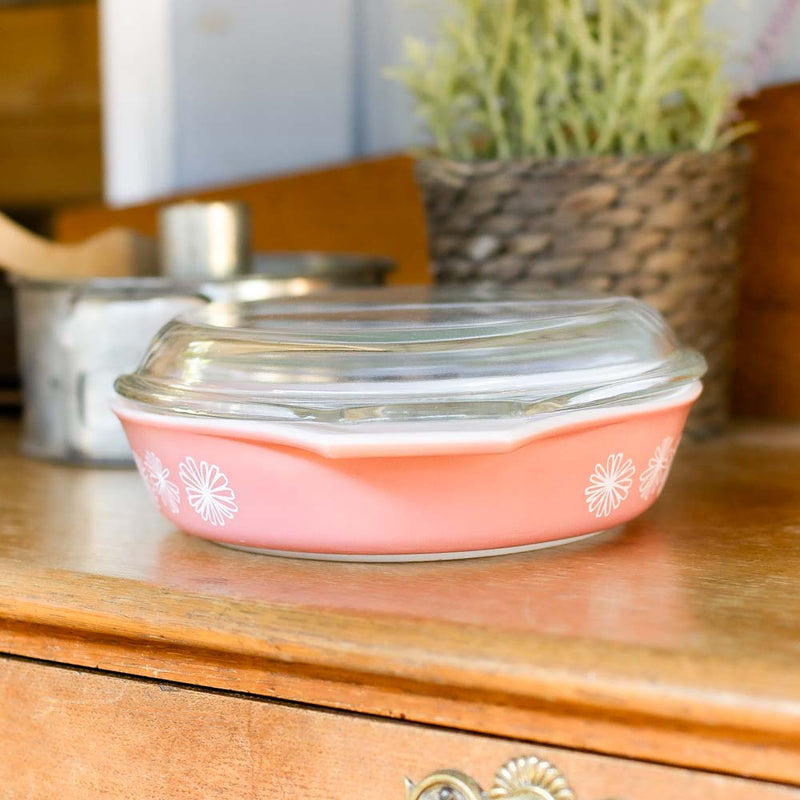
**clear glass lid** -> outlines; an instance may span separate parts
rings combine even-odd
[[[416,287],[337,292],[305,298],[245,304],[211,305],[172,320],[158,334],[136,373],[119,378],[116,391],[123,397],[164,413],[234,419],[363,426],[399,421],[410,423],[513,419],[648,401],[696,381],[706,369],[702,355],[680,347],[660,316],[642,302],[629,298],[541,295],[492,288],[448,289]]]

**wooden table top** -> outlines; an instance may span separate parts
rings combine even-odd
[[[800,427],[742,427],[724,440],[682,447],[664,496],[649,513],[622,531],[579,544],[526,554],[468,561],[377,565],[290,560],[232,551],[177,532],[155,512],[135,471],[75,469],[26,459],[16,454],[16,422],[0,419],[0,650],[7,653],[454,727],[479,732],[800,784]]]

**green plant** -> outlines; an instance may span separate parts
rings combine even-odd
[[[451,13],[443,20],[437,42],[429,45],[418,39],[405,40],[405,64],[390,71],[390,76],[402,81],[415,97],[418,113],[431,131],[439,155],[459,160],[582,155],[656,153],[687,149],[712,151],[726,146],[747,131],[747,126],[733,121],[733,93],[722,72],[723,47],[705,26],[704,15],[710,0],[449,0]]]

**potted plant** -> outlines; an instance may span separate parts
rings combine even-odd
[[[747,150],[737,143],[749,128],[733,114],[735,99],[723,73],[723,49],[703,21],[709,0],[449,0],[450,14],[443,20],[437,41],[429,45],[415,39],[406,41],[405,63],[391,72],[409,88],[433,139],[433,149],[418,162],[418,177],[426,204],[433,273],[438,283],[490,280],[546,288],[565,286],[641,297],[663,313],[681,338],[704,352],[710,364],[705,395],[690,426],[695,435],[719,431],[726,418],[738,270],[738,235],[742,213]]]

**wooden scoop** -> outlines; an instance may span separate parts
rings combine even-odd
[[[74,279],[100,277],[120,277],[157,274],[158,255],[156,243],[151,239],[135,232],[119,228],[113,228],[79,243],[71,244],[58,244],[34,234],[0,213],[0,267],[18,276],[33,279]]]

